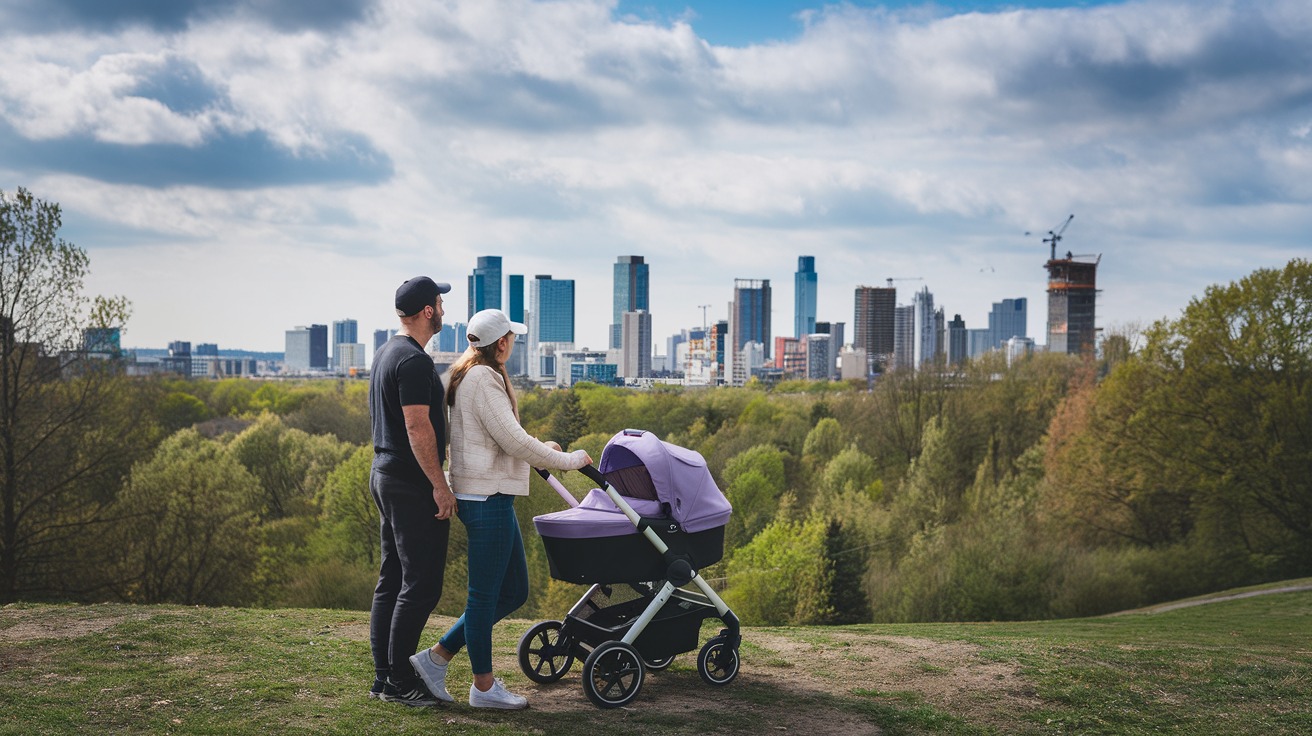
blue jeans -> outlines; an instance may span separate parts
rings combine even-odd
[[[466,608],[463,614],[439,641],[448,652],[455,653],[467,645],[473,674],[492,673],[491,641],[493,625],[522,606],[528,598],[528,575],[522,538],[514,511],[513,496],[497,494],[484,501],[458,500],[458,517],[466,527],[468,540],[468,595]]]

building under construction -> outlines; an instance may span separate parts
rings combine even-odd
[[[1047,291],[1048,298],[1047,347],[1048,352],[1075,354],[1092,354],[1096,347],[1096,275],[1101,256],[1074,256],[1068,251],[1062,259],[1056,258],[1055,251],[1046,265],[1049,274]]]

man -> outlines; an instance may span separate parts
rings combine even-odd
[[[371,612],[370,635],[376,677],[370,696],[415,707],[433,706],[452,699],[447,692],[431,693],[414,671],[408,658],[415,653],[423,630],[442,593],[450,520],[457,506],[442,469],[446,452],[445,393],[434,364],[423,348],[442,327],[443,296],[452,287],[423,276],[405,281],[395,292],[395,309],[402,325],[396,334],[376,352],[371,373],[369,403],[375,454],[370,476],[370,489],[381,516],[381,564]]]

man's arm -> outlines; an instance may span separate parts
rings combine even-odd
[[[440,463],[436,436],[429,417],[429,406],[420,404],[402,406],[407,433],[413,454],[433,487],[433,496],[439,512],[434,516],[439,519],[449,519],[456,509],[456,500],[449,487]]]

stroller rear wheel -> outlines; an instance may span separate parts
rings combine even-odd
[[[557,681],[568,672],[573,662],[572,644],[567,637],[562,637],[563,622],[557,621],[543,621],[533,626],[522,636],[517,649],[521,669],[528,678],[540,684],[545,684]]]
[[[699,652],[698,661],[698,670],[703,680],[710,685],[721,686],[729,684],[737,675],[739,668],[739,659],[737,650],[731,646],[726,638],[722,636],[717,636],[708,641]]]
[[[645,665],[637,650],[621,641],[606,641],[593,650],[585,661],[583,669],[583,684],[586,695],[597,706],[603,708],[615,708],[626,704],[635,699],[642,685],[645,673]]]

